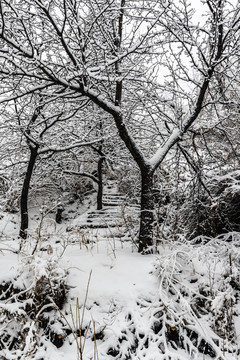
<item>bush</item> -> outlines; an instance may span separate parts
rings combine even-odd
[[[56,315],[52,304],[54,303],[61,309],[66,299],[67,292],[66,289],[66,274],[64,270],[59,267],[57,259],[52,256],[47,258],[36,256],[29,256],[22,259],[21,264],[15,269],[12,278],[4,281],[0,285],[1,300],[0,307],[0,322],[1,326],[0,333],[0,355],[1,359],[13,359],[24,358],[28,356],[32,357],[39,345],[40,336],[47,336],[51,339],[55,339],[54,332],[52,329],[53,324],[52,319]],[[55,317],[54,322],[57,322]]]
[[[240,171],[236,171],[223,176],[219,176],[212,179],[208,186],[212,198],[201,191],[198,192],[198,196],[193,197],[190,201],[185,202],[181,209],[182,213],[181,219],[184,224],[189,236],[193,238],[200,235],[209,236],[215,236],[229,232],[240,232]]]

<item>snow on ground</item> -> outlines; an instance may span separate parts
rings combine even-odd
[[[157,279],[150,274],[153,267],[154,256],[149,256],[143,257],[136,253],[132,253],[129,246],[121,248],[121,243],[117,244],[116,257],[109,253],[109,245],[105,241],[90,251],[86,249],[81,250],[76,246],[67,248],[62,261],[63,266],[69,270],[68,284],[71,286],[69,303],[75,308],[77,297],[79,300],[79,304],[83,304],[85,298],[88,281],[90,276],[89,288],[86,305],[85,318],[83,322],[84,327],[91,321],[95,321],[95,326],[97,334],[102,329],[104,329],[106,341],[99,344],[98,349],[98,353],[104,352],[114,344],[127,324],[126,315],[134,316],[137,309],[137,300],[148,299],[150,302],[156,295]],[[52,349],[46,359],[59,359],[61,356],[66,359],[66,353],[73,352],[72,356],[68,359],[73,359],[76,352],[75,347],[70,346],[69,343],[74,343],[73,338],[71,337],[59,351]],[[89,359],[93,354],[94,349],[92,341],[86,343],[86,348],[84,352],[84,358]],[[66,309],[70,307],[67,304]]]
[[[67,232],[66,227],[83,223],[88,217],[80,211],[76,219],[70,218],[62,224],[56,224],[51,213],[43,220],[40,239],[38,235],[40,217],[37,221],[36,214],[32,217],[29,240],[23,243],[21,255],[13,252],[19,249],[18,230],[18,216],[4,213],[0,221],[0,284],[12,281],[19,285],[20,281],[27,286],[46,273],[64,278],[66,273],[67,300],[61,310],[48,310],[47,314],[51,328],[61,341],[59,347],[43,335],[43,330],[37,331],[39,347],[34,355],[30,351],[34,341],[34,331],[27,337],[25,350],[20,354],[9,351],[0,350],[0,358],[8,360],[13,359],[57,360],[61,359],[74,360],[78,358],[82,360],[98,359],[103,360],[115,359],[154,360],[211,360],[211,351],[215,351],[219,360],[239,360],[239,341],[240,337],[239,318],[240,263],[239,234],[231,234],[232,241],[212,240],[203,246],[199,246],[186,242],[161,243],[158,255],[140,256],[132,243],[124,238],[124,229],[119,229],[121,236],[115,236],[110,228],[89,229],[85,228]],[[235,321],[235,333],[229,346],[221,340],[215,328],[230,324],[226,328],[229,333],[233,330],[230,317]],[[17,303],[7,307],[14,311]],[[83,353],[81,358],[77,349],[77,344]],[[206,349],[206,339],[212,345]],[[234,354],[226,353],[227,346]],[[31,255],[36,243],[37,251]],[[5,308],[5,301],[1,301],[1,307]],[[32,318],[32,327],[37,326]],[[201,352],[197,351],[197,347],[201,347]]]

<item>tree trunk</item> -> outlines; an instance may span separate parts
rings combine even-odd
[[[101,210],[103,206],[102,202],[103,190],[102,172],[102,167],[104,159],[104,158],[105,157],[101,156],[98,161],[98,184],[97,201],[97,210]]]
[[[35,147],[30,147],[30,156],[27,169],[24,180],[21,194],[20,203],[20,210],[21,222],[19,236],[24,239],[28,238],[27,237],[28,221],[29,223],[28,214],[28,198],[30,183],[34,167],[38,154],[38,148],[37,146]]]
[[[153,252],[153,241],[154,211],[154,207],[153,184],[153,176],[154,172],[147,169],[141,170],[141,209],[140,224],[139,241],[139,245],[138,252],[145,254]]]

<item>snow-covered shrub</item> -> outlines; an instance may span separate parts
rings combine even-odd
[[[65,301],[67,292],[66,287],[66,273],[58,264],[58,259],[53,256],[45,257],[36,256],[24,257],[21,262],[12,272],[12,276],[5,279],[2,276],[0,287],[1,291],[0,300],[0,355],[1,359],[20,359],[31,358],[40,344],[41,336],[49,336],[53,342],[56,335],[54,329],[51,328],[57,320],[53,308],[53,302],[61,309]]]
[[[213,180],[213,185],[212,185],[215,190],[214,196],[214,202],[212,206],[215,216],[215,228],[216,234],[225,233],[231,231],[240,231],[240,175],[240,171],[235,171],[224,176],[220,176]]]
[[[194,195],[188,198],[181,207],[181,214],[180,218],[182,223],[183,223],[188,234],[192,238],[200,235],[209,236],[215,236],[229,232],[235,231],[240,232],[240,171],[235,171],[222,176],[217,176],[211,179],[210,180],[208,186],[210,197],[202,187],[197,193],[194,189]]]
[[[3,210],[10,213],[17,213],[19,210],[19,203],[20,199],[21,189],[20,185],[17,183],[13,183],[12,186],[10,186],[4,195],[3,204]]]
[[[156,313],[154,326],[159,336],[157,340],[158,346],[164,354],[168,354],[172,360],[185,359],[186,355],[182,357],[176,353],[183,351],[187,352],[187,358],[196,359],[202,359],[201,354],[205,354],[215,359],[230,359],[229,353],[238,354],[239,346],[236,336],[236,321],[239,307],[240,281],[239,273],[240,265],[239,233],[233,233],[228,235],[214,239],[200,237],[196,243],[175,243],[168,253],[163,251],[163,255],[158,257],[155,273],[159,280],[159,309]]]

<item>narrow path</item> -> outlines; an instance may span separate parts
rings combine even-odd
[[[83,214],[73,221],[72,225],[68,226],[67,231],[69,232],[74,231],[78,231],[82,229],[88,229],[95,230],[95,232],[99,232],[99,230],[104,230],[110,235],[118,238],[123,236],[126,231],[127,223],[131,219],[132,222],[138,220],[139,212],[139,206],[135,204],[129,204],[129,203],[125,195],[119,193],[116,182],[109,180],[104,187],[103,202],[103,209],[99,210],[95,210],[93,206]]]

